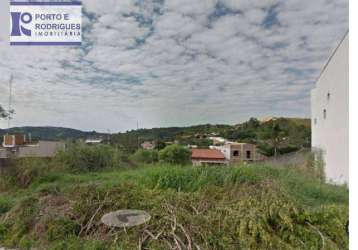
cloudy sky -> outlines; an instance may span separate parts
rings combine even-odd
[[[310,110],[309,95],[322,68],[330,55],[348,29],[348,0],[102,0],[83,0],[83,16],[84,34],[82,47],[69,48],[59,47],[9,47],[9,10],[8,1],[0,1],[0,95],[0,103],[6,106],[8,95],[8,81],[12,72],[14,76],[14,107],[16,111],[12,126],[30,125],[39,126],[46,125],[72,127],[86,130],[119,131],[135,128],[138,120],[140,127],[177,126],[206,123],[238,123],[251,117],[280,116],[309,117]],[[7,123],[2,121],[0,127],[5,127]]]

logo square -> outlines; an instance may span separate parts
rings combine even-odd
[[[10,2],[10,45],[15,46],[30,46],[37,45],[48,46],[55,45],[80,46],[82,39],[82,6],[81,2]]]

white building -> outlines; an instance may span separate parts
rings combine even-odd
[[[97,144],[101,144],[103,141],[104,140],[100,138],[98,139],[87,139],[85,140],[85,144],[92,145]]]
[[[349,35],[347,34],[332,55],[322,71],[316,83],[316,88],[311,91],[311,102],[312,148],[322,153],[322,158],[324,162],[327,181],[339,184],[349,183]]]

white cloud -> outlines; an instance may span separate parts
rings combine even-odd
[[[7,80],[12,72],[15,77],[14,87],[16,115],[13,125],[51,125],[73,127],[90,130],[95,129],[104,131],[108,128],[115,131],[134,128],[137,120],[145,127],[208,123],[235,123],[253,116],[280,115],[299,116],[309,116],[309,92],[323,64],[348,28],[348,0],[329,1],[325,0],[312,1],[304,0],[275,1],[223,0],[179,0],[165,1],[163,5],[158,1],[107,0],[105,4],[96,0],[83,0],[84,6],[96,19],[84,18],[84,24],[90,29],[84,34],[89,45],[86,49],[75,48],[31,47],[13,48],[8,46],[7,31],[0,27],[0,104],[7,101]],[[0,3],[0,21],[8,22],[5,3]]]

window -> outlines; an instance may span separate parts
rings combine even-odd
[[[323,118],[326,119],[327,117],[327,110],[325,108],[323,111]]]
[[[234,150],[236,151],[233,151],[233,156],[235,157],[239,157],[239,155],[240,155],[238,150]]]
[[[251,151],[246,151],[246,157],[247,159],[251,159]]]

